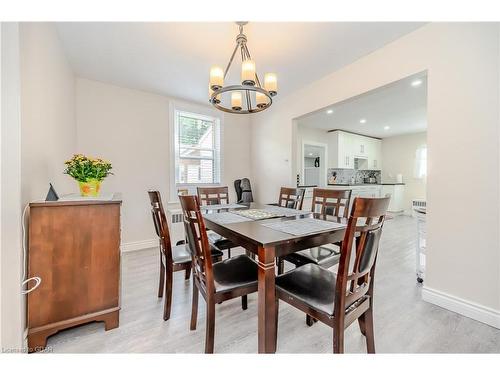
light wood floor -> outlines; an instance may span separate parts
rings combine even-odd
[[[376,349],[378,353],[398,353],[489,352],[500,353],[500,330],[421,301],[421,288],[415,281],[415,222],[411,217],[401,216],[386,222],[376,270],[374,310]],[[119,328],[106,332],[102,323],[93,323],[61,332],[49,338],[47,345],[52,352],[78,353],[202,353],[204,349],[205,326],[205,306],[201,296],[197,331],[189,331],[191,300],[191,281],[183,281],[183,271],[174,275],[173,308],[170,321],[162,321],[163,300],[156,298],[158,278],[158,249],[150,249],[122,255],[122,305]],[[215,353],[257,353],[257,294],[249,297],[249,309],[242,312],[239,298],[216,306]],[[317,323],[312,327],[305,326],[304,314],[281,301],[278,331],[278,353],[330,353],[332,349],[332,331],[323,324]],[[347,329],[345,340],[345,352],[350,353],[365,353],[365,342],[356,322]]]

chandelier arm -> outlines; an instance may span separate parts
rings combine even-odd
[[[258,76],[257,71],[255,71],[255,76],[257,85],[260,87],[262,87]],[[245,44],[244,48],[249,59],[251,60],[251,56],[249,51],[246,45]]]
[[[246,95],[247,107],[247,108],[250,112],[252,109],[250,96],[248,90],[245,90]]]
[[[239,46],[239,44],[237,43],[234,49],[228,64],[224,73],[224,79],[225,79],[230,67],[232,63],[237,50]]]
[[[245,45],[242,44],[241,47],[241,54],[242,62],[246,60],[245,49]]]

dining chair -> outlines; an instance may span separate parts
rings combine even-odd
[[[162,299],[165,290],[166,294],[164,305],[163,319],[168,320],[171,312],[173,277],[173,272],[181,271],[185,270],[185,280],[189,280],[192,266],[191,263],[191,255],[186,246],[185,241],[179,241],[176,245],[172,247],[170,237],[167,221],[163,207],[161,197],[159,191],[148,191],[151,207],[151,211],[155,230],[159,240],[160,258],[160,271],[158,293],[158,297]],[[222,258],[223,253],[216,249],[212,249],[212,256],[219,260]]]
[[[305,193],[305,189],[299,188],[293,188],[281,187],[278,202],[278,206],[283,207],[299,210],[303,209],[302,208]]]
[[[327,215],[340,216],[347,218],[350,204],[352,190],[347,189],[343,190],[326,189],[314,188],[313,193],[311,212]],[[297,267],[307,264],[312,263],[319,265],[325,268],[329,268],[335,265],[338,261],[340,257],[339,248],[341,244],[329,244],[296,252],[279,259],[278,266],[278,274],[282,274],[284,270],[284,264],[283,259],[293,264]]]
[[[206,229],[200,209],[199,200],[197,196],[188,195],[179,197],[181,204],[188,245],[192,256],[193,274],[192,312],[191,317],[190,329],[195,330],[197,325],[198,297],[199,292],[206,301],[206,328],[205,353],[214,353],[215,304],[234,298],[241,297],[242,309],[247,310],[247,295],[257,291],[257,286],[258,271],[257,264],[246,255],[239,255],[213,264],[209,253],[210,248]]]
[[[390,198],[356,198],[354,201],[342,244],[339,265],[337,274],[313,263],[296,268],[276,277],[276,301],[277,305],[276,326],[278,325],[278,302],[282,300],[320,321],[326,324],[333,329],[333,353],[344,353],[344,330],[358,319],[361,332],[366,337],[367,353],[375,353],[373,320],[374,280],[376,262],[381,234]],[[353,253],[353,245],[355,241],[355,248]]]
[[[316,264],[324,268],[329,268],[337,264],[340,258],[340,243],[322,245],[314,248],[302,250],[288,255],[278,260],[278,274],[284,273],[284,259],[298,267],[311,263]],[[350,203],[352,190],[347,189],[341,190],[314,188],[313,193],[311,212],[318,213],[324,215],[341,216],[347,219]],[[311,327],[315,321],[311,316],[306,315],[306,324]]]
[[[197,195],[201,206],[216,205],[225,204],[229,204],[229,191],[227,186],[223,187],[197,187]],[[231,249],[237,246],[229,240],[212,231],[209,231],[208,234],[209,241],[220,250],[227,250],[228,258],[232,257],[231,256]]]

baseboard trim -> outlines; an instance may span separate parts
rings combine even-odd
[[[158,246],[158,239],[148,239],[150,240],[145,240],[132,242],[122,243],[120,247],[121,252],[128,252],[141,250],[156,247]]]
[[[482,305],[456,297],[424,286],[422,290],[422,296],[423,300],[441,307],[494,327],[500,329],[500,312]]]

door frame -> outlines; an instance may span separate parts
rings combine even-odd
[[[328,163],[327,165],[328,157],[328,144],[314,141],[302,140],[301,160],[302,184],[305,185],[305,166],[304,162],[305,154],[305,146],[307,145],[319,147],[322,147],[324,151],[324,168],[323,166],[324,175],[323,182],[320,176],[320,184],[323,183],[323,186],[327,186],[328,174]]]

